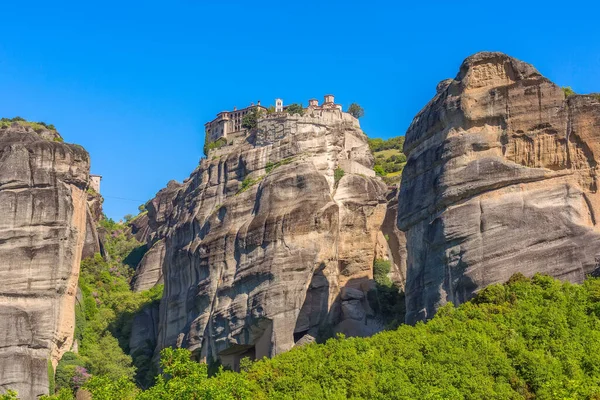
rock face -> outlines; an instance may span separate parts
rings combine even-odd
[[[49,361],[55,367],[62,354],[71,348],[74,328],[74,308],[81,255],[85,240],[88,209],[85,189],[87,185],[89,169],[89,155],[82,147],[55,142],[49,130],[38,134],[29,128],[15,124],[0,130],[0,278],[1,284],[0,295],[0,392],[9,388],[17,390],[21,399],[33,399],[48,392],[48,377]]]
[[[281,114],[270,115],[259,121],[257,130],[249,136],[235,137],[228,146],[210,151],[208,156],[183,184],[171,183],[147,204],[147,220],[140,220],[135,233],[147,239],[150,246],[144,268],[138,268],[136,288],[147,288],[162,277],[165,285],[158,325],[157,351],[168,346],[183,346],[193,351],[199,359],[218,360],[235,367],[241,357],[271,356],[323,335],[324,329],[340,330],[350,334],[368,334],[381,329],[369,308],[366,300],[378,236],[386,213],[386,187],[372,172],[373,159],[365,136],[354,117],[336,110],[316,112],[305,116]],[[352,294],[343,298],[339,292],[343,288]]]
[[[479,53],[464,60],[456,79],[440,82],[436,95],[414,119],[407,132],[404,148],[409,160],[404,170],[399,198],[398,226],[407,234],[408,262],[406,288],[407,322],[430,318],[439,306],[449,301],[459,304],[467,300],[479,289],[487,285],[505,281],[517,271],[531,276],[535,271],[578,283],[597,268],[600,251],[600,231],[598,225],[600,206],[596,168],[600,155],[600,101],[595,96],[572,96],[566,99],[562,90],[529,65],[500,53]]]

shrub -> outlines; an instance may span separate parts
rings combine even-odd
[[[337,185],[345,173],[343,169],[339,167],[337,167],[334,171],[334,181],[336,185]]]
[[[227,140],[224,138],[222,137],[218,139],[212,142],[211,142],[207,145],[207,149],[208,151],[221,148],[227,145]]]
[[[576,94],[573,89],[569,86],[565,87],[562,87],[563,92],[566,98],[572,96]]]
[[[249,177],[247,177],[243,180],[240,188],[236,194],[238,194],[242,193],[247,190],[247,189],[260,182],[264,177],[265,176],[260,176],[259,178],[255,179],[253,179]]]
[[[298,114],[301,116],[304,115],[304,109],[302,105],[297,103],[294,103],[287,106],[286,111],[288,113],[291,115]]]
[[[17,392],[9,389],[4,394],[0,394],[0,400],[19,400],[18,397]]]

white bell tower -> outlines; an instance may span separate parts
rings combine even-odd
[[[275,100],[275,111],[278,112],[283,112],[283,100],[279,98],[278,98],[276,99]]]

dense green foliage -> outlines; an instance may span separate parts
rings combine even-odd
[[[413,326],[402,325],[396,331],[386,331],[369,338],[347,338],[330,339],[324,344],[309,344],[274,357],[245,365],[240,373],[221,370],[215,377],[207,378],[207,366],[191,361],[189,351],[165,349],[162,353],[163,372],[155,386],[143,393],[126,382],[119,386],[112,380],[93,378],[86,385],[97,399],[134,398],[145,400],[173,399],[462,399],[600,399],[600,279],[591,278],[580,286],[538,275],[531,279],[516,274],[507,284],[491,286],[483,290],[471,301],[456,308],[449,304],[441,308],[431,321]],[[376,275],[380,278],[388,266],[379,264]]]
[[[82,261],[79,282],[83,300],[76,305],[76,320],[75,337],[79,343],[79,354],[67,352],[57,366],[54,381],[62,399],[94,377],[94,379],[104,379],[114,382],[125,380],[135,387],[134,380],[144,386],[152,385],[154,370],[148,358],[134,359],[129,355],[129,343],[133,318],[141,309],[158,301],[162,295],[162,284],[144,292],[133,292],[130,287],[130,282],[135,266],[145,251],[145,246],[141,245],[131,234],[128,226],[106,218],[101,221],[100,226],[105,232],[105,247],[108,261],[99,254]]]
[[[360,105],[356,103],[352,103],[349,107],[347,111],[349,114],[353,115],[357,119],[362,117],[363,115],[364,117],[364,110]]]
[[[406,163],[406,157],[403,152],[404,136],[400,136],[385,140],[378,138],[368,140],[369,146],[374,155],[375,161],[374,170],[378,176],[382,177],[387,184],[398,184],[400,181],[402,171]]]
[[[208,152],[208,151],[221,148],[227,145],[227,140],[222,137],[218,139],[205,145],[205,154],[209,153]]]
[[[254,108],[252,111],[245,115],[242,119],[242,128],[249,130],[253,130],[257,127],[258,121],[262,116],[262,110],[258,108]]]
[[[18,400],[18,397],[16,392],[12,390],[8,390],[6,393],[0,394],[0,400]]]
[[[301,117],[304,113],[304,109],[302,105],[297,103],[294,103],[287,106],[285,111],[289,113],[290,115],[299,114]]]

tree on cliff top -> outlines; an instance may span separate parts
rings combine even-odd
[[[298,114],[302,116],[304,113],[304,109],[302,105],[297,103],[294,103],[287,106],[286,111],[291,115]]]
[[[254,109],[243,117],[242,122],[242,127],[248,130],[252,130],[256,128],[257,126],[258,121],[262,116],[262,111],[258,108],[254,108]]]
[[[349,114],[353,115],[357,119],[362,117],[363,115],[364,117],[364,110],[360,105],[356,103],[352,103],[349,107],[347,111]]]

